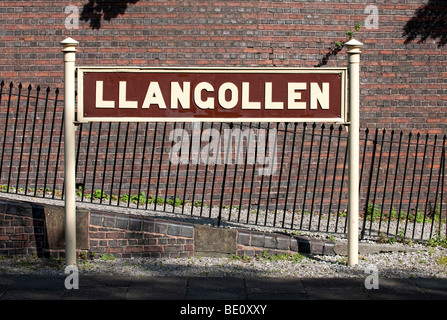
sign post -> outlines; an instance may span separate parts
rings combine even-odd
[[[343,68],[279,68],[202,68],[198,69],[178,68],[77,67],[78,88],[77,122],[102,121],[142,121],[147,122],[151,121],[174,122],[178,121],[199,122],[329,122],[349,125],[349,172],[348,235],[348,265],[358,264],[359,162],[359,73],[360,49],[363,44],[353,39],[344,44],[348,48],[349,60],[349,69]],[[65,179],[66,253],[67,265],[76,264],[75,164],[75,54],[78,43],[70,37],[60,43],[63,47],[65,68]],[[347,75],[349,71],[349,113],[346,107],[347,93]]]
[[[350,121],[348,142],[349,144],[349,173],[348,228],[348,265],[356,265],[358,262],[358,225],[359,203],[359,135],[360,126],[359,123],[359,109],[360,101],[359,78],[360,48],[364,45],[353,38],[344,45],[348,48],[347,52],[349,55],[349,107],[348,120]]]
[[[76,179],[75,166],[75,161],[76,157],[75,152],[75,133],[76,129],[75,124],[75,68],[76,48],[79,43],[71,38],[68,38],[60,42],[64,56],[64,172],[65,194],[65,257],[67,266],[76,265],[76,203],[75,192],[76,188],[75,183]]]

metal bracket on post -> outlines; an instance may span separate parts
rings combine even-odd
[[[64,171],[65,193],[65,253],[66,265],[76,265],[76,211],[75,184],[76,180],[75,165],[75,136],[76,128],[74,123],[75,119],[75,70],[76,48],[79,43],[71,38],[68,38],[60,42],[64,56]]]
[[[349,108],[348,121],[350,122],[348,134],[349,148],[349,191],[348,214],[348,265],[356,265],[358,262],[358,254],[359,240],[358,236],[359,194],[359,143],[360,119],[359,114],[360,100],[359,79],[360,49],[364,44],[354,39],[345,43],[349,57]]]

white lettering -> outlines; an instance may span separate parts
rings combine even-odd
[[[283,102],[273,102],[273,97],[272,99],[273,94],[272,91],[273,91],[271,82],[266,82],[265,85],[265,108],[266,110],[279,109],[283,109]]]
[[[177,109],[180,101],[181,106],[182,104],[183,109],[190,109],[190,82],[183,82],[183,90],[180,86],[178,82],[171,82],[171,109]]]
[[[226,82],[220,86],[218,93],[218,101],[221,106],[226,109],[231,109],[235,107],[238,102],[238,89],[236,85],[232,83],[228,82]],[[226,92],[230,90],[230,99],[228,102],[226,99]]]
[[[136,109],[138,106],[138,102],[136,101],[128,101],[126,100],[127,90],[127,85],[126,81],[120,81],[119,84],[119,108],[134,109]]]
[[[250,101],[250,82],[242,82],[240,87],[239,85],[231,82],[224,82],[216,92],[212,84],[205,82],[198,83],[192,90],[190,82],[170,82],[170,89],[170,97],[170,109],[175,110],[181,108],[190,110],[191,106],[191,94],[193,94],[193,104],[200,109],[213,109],[216,107],[215,102],[218,102],[217,106],[229,110],[238,107],[244,110],[261,110],[261,106],[266,110],[282,110],[287,103],[287,110],[304,110],[308,108],[315,110],[319,109],[326,110],[330,109],[330,82],[325,82],[321,83],[313,82],[308,83],[302,82],[293,82],[287,83],[287,97],[280,98],[276,96],[278,100],[274,101],[273,82],[265,82],[264,87],[264,101]],[[128,94],[130,91],[135,98],[135,89],[128,91],[127,81],[119,81],[118,94],[118,101],[104,99],[104,81],[96,81],[95,104],[95,108],[114,109],[118,104],[118,108],[125,109],[136,109],[140,107],[141,99],[128,100]],[[142,109],[149,109],[151,105],[155,105],[160,109],[168,109],[159,82],[155,81],[151,81],[148,86],[144,100],[141,106]],[[309,90],[307,95],[303,97],[304,90]],[[241,95],[238,94],[241,88]]]
[[[225,305],[224,311],[226,315],[228,314],[237,315],[241,315],[252,314],[250,315],[259,314],[265,314],[265,312],[267,305],[245,305],[241,304],[243,305]]]
[[[113,101],[104,101],[103,98],[103,81],[96,81],[96,96],[95,107],[98,108],[114,108],[115,106],[115,102]]]
[[[326,110],[329,109],[329,83],[322,83],[323,87],[322,91],[317,83],[311,83],[310,86],[310,109],[317,109],[318,103],[320,104],[321,108]]]
[[[149,108],[151,104],[155,104],[159,106],[157,107],[161,109],[166,109],[166,105],[159,85],[158,82],[150,82],[146,95],[145,99],[142,106],[143,109],[148,108]]]
[[[306,83],[288,83],[288,109],[294,110],[301,109],[306,109],[306,102],[300,102],[296,100],[301,100],[301,92],[295,92],[298,90],[306,90],[307,86]]]
[[[202,91],[214,92],[214,88],[213,87],[210,83],[206,82],[200,82],[196,87],[194,93],[194,100],[197,106],[198,107],[202,109],[214,109],[214,98],[209,97],[205,100],[202,100]]]
[[[208,317],[212,317],[214,311],[214,307],[194,307],[189,304],[185,307],[181,307],[180,312],[181,315],[207,315]]]
[[[261,109],[261,103],[259,102],[250,102],[249,99],[249,88],[250,84],[247,82],[243,82],[242,85],[242,109]]]

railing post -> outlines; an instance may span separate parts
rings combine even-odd
[[[75,68],[76,48],[79,43],[71,38],[68,38],[60,42],[64,56],[64,137],[64,170],[65,192],[65,253],[66,265],[76,265],[76,216],[75,181],[76,177],[75,168],[75,163],[76,159],[75,152],[75,134],[76,128],[74,123],[75,119]]]
[[[360,128],[359,123],[359,101],[360,99],[359,80],[360,48],[364,45],[353,38],[345,44],[349,58],[349,119],[350,123],[349,128],[349,189],[348,216],[348,265],[356,265],[358,262],[358,238],[359,192],[359,132]]]

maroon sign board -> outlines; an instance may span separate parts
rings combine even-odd
[[[347,70],[343,68],[306,69],[300,68],[251,68],[237,68],[232,69],[220,68],[187,69],[165,68],[135,68],[77,67],[78,97],[77,122],[120,121],[126,122],[139,121],[152,122],[159,121],[262,122],[323,122],[346,123],[346,92]]]

